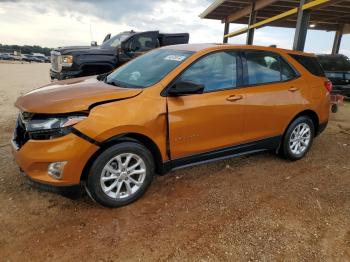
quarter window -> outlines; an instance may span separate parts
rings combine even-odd
[[[237,86],[237,73],[236,69],[237,65],[237,58],[235,52],[217,52],[206,56],[193,64],[180,76],[179,81],[187,81],[195,83],[204,85],[204,92],[208,92],[213,91],[233,88]]]

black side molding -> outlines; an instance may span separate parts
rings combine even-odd
[[[163,170],[162,175],[169,171],[187,167],[200,164],[207,163],[228,158],[237,157],[244,155],[256,153],[265,151],[274,150],[278,148],[282,139],[282,135],[281,135],[261,140],[238,145],[228,147],[216,150],[198,154],[176,159],[168,161],[163,164]]]

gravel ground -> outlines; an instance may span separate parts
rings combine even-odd
[[[345,104],[332,118],[325,132],[314,141],[313,148],[305,158],[297,162],[288,162],[268,153],[232,159],[177,171],[162,177],[157,177],[146,194],[134,204],[118,209],[108,209],[95,204],[86,196],[73,200],[30,187],[20,175],[11,155],[11,149],[8,145],[17,111],[12,105],[18,95],[48,82],[48,64],[0,64],[0,162],[0,261],[73,261],[215,261],[350,261],[350,103]]]

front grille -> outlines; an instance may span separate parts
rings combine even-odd
[[[61,56],[60,52],[55,51],[51,51],[51,70],[55,72],[61,72],[62,69]]]
[[[20,148],[29,140],[29,134],[26,130],[25,126],[20,116],[18,116],[15,129],[14,131],[13,140],[17,147]]]

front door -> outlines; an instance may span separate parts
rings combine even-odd
[[[195,94],[177,97],[167,97],[168,106],[170,147],[171,158],[175,159],[183,157],[211,151],[238,144],[242,141],[243,134],[244,108],[245,95],[243,90],[235,88],[239,85],[240,74],[241,70],[237,70],[241,65],[239,56],[235,52],[227,51],[215,52],[200,58],[183,72],[176,81],[188,81],[204,85],[204,94]]]

